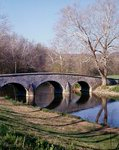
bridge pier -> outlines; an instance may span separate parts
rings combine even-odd
[[[93,92],[92,87],[90,87],[89,92],[90,95],[92,95],[92,90]]]
[[[68,97],[68,99],[71,99],[71,85],[68,81],[64,89],[63,90],[63,98]]]
[[[31,83],[28,87],[28,89],[26,89],[26,103],[30,105],[34,105],[34,89]]]

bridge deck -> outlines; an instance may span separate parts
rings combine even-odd
[[[21,73],[7,74],[0,74],[0,77],[8,77],[12,76],[10,77],[21,76],[27,76],[25,75],[29,76],[30,74],[30,76],[35,75],[62,75],[75,76],[89,77],[94,78],[100,78],[102,77],[93,76],[81,75],[77,73],[65,73],[51,72],[37,72],[33,73]],[[111,79],[111,78],[110,77],[110,79]]]

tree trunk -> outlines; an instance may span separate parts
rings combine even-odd
[[[98,70],[102,80],[102,86],[106,86],[107,84],[107,65],[105,65],[104,70],[101,70],[99,63],[96,56],[95,52],[93,52],[94,57]]]
[[[102,81],[102,86],[106,86],[107,84],[107,79],[105,75],[101,75]]]

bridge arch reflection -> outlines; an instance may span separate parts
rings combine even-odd
[[[89,93],[90,87],[88,83],[84,81],[79,81],[77,82],[81,87],[81,91],[82,93],[85,92]]]
[[[18,83],[8,83],[4,85],[0,88],[0,95],[5,97],[12,98],[14,100],[22,101],[24,104],[26,101],[26,95],[27,91],[24,86]]]
[[[90,92],[90,87],[88,83],[84,81],[79,81],[75,83],[72,85],[72,94],[71,99],[78,104],[84,103],[88,101],[90,97],[90,93],[89,90]]]
[[[88,101],[90,97],[89,93],[84,93],[86,94],[82,93],[81,94],[81,95],[79,99],[77,100],[76,104],[80,105],[78,104],[84,104]]]
[[[54,81],[46,81],[42,83],[36,88],[35,93],[35,105],[36,105],[50,109],[57,108],[55,107],[59,106],[63,98],[63,88],[58,82]]]
[[[90,87],[88,83],[84,81],[79,81],[78,84],[80,84],[81,88],[81,96],[77,102],[75,103],[79,104],[84,103],[88,101],[90,97],[89,90],[90,92]]]

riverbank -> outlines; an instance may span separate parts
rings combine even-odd
[[[108,97],[106,98],[110,97],[119,98],[119,85],[112,85],[110,86],[102,86],[104,87],[101,86],[97,88],[93,91],[94,94],[100,97]]]
[[[35,107],[26,105],[22,105],[21,103],[15,103],[11,101],[0,98],[0,126],[5,125],[9,130],[13,132],[12,135],[15,133],[14,138],[16,138],[15,142],[13,144],[18,142],[18,135],[24,135],[24,140],[27,134],[28,135],[32,138],[33,136],[32,141],[36,138],[47,141],[52,146],[52,150],[55,149],[53,145],[58,145],[60,149],[75,150],[79,149],[80,150],[84,150],[82,149],[88,150],[93,149],[97,150],[101,149],[116,149],[119,144],[119,128],[112,128],[106,127],[93,123],[88,122],[81,119],[82,118],[73,117],[69,115],[62,113],[53,112],[46,109],[40,109],[39,107]],[[24,150],[28,148],[25,148],[25,142],[24,141],[22,145]],[[9,146],[9,140],[7,139],[5,144]],[[3,139],[3,138],[0,133],[0,140]],[[34,145],[33,148],[35,147]]]

